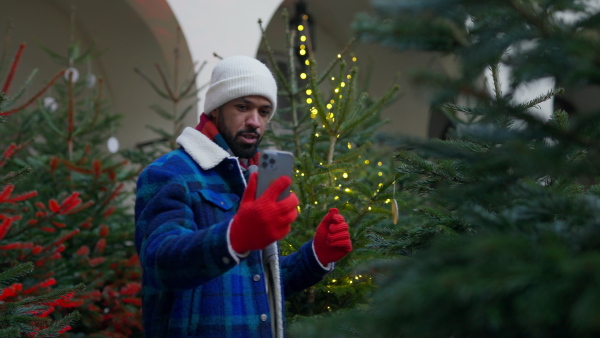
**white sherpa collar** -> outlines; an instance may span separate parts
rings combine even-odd
[[[234,158],[226,151],[207,137],[207,136],[194,128],[186,127],[177,139],[177,143],[182,146],[185,150],[200,166],[203,170],[209,170],[215,167],[225,159],[228,158]]]

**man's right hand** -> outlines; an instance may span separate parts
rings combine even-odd
[[[290,188],[291,178],[282,175],[270,185],[258,199],[256,199],[257,179],[258,173],[251,173],[248,185],[240,203],[240,207],[231,224],[230,233],[230,242],[233,248],[237,253],[242,254],[248,251],[263,249],[272,243],[285,237],[291,229],[291,223],[297,218],[299,201],[296,195],[292,193],[284,199],[277,201],[278,196],[285,190]]]

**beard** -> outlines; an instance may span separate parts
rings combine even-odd
[[[221,111],[217,116],[216,121],[216,125],[219,132],[223,138],[229,146],[231,150],[234,155],[240,158],[249,159],[253,157],[256,153],[259,145],[262,139],[261,134],[255,129],[246,129],[236,132],[231,131],[225,124],[224,115]],[[251,144],[240,142],[236,140],[240,135],[249,133],[255,134],[257,137],[257,142]]]

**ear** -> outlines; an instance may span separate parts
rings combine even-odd
[[[216,118],[219,112],[219,109],[217,108],[215,109],[208,114],[211,118]]]

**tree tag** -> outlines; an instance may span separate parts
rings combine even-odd
[[[398,218],[398,204],[396,200],[394,198],[392,201],[392,210],[393,220],[393,224],[397,224]]]

